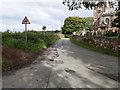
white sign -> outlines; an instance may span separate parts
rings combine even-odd
[[[22,22],[22,24],[30,24],[30,22],[26,16],[25,17]]]

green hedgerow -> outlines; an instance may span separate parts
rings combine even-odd
[[[7,31],[8,32],[3,32],[2,35],[2,45],[4,46],[16,48],[25,50],[33,52],[36,51],[41,50],[39,49],[47,47],[52,44],[57,40],[60,39],[59,36],[54,34],[50,32],[45,33],[45,37],[43,32],[32,31],[28,31],[27,34],[28,39],[27,37],[27,44],[25,41],[25,32],[15,32],[15,33]]]

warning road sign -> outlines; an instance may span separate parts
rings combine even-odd
[[[22,24],[30,24],[30,22],[26,16],[25,17],[22,22]]]
[[[26,16],[25,17],[22,22],[22,24],[25,24],[25,32],[26,44],[27,42],[27,24],[30,24],[30,22]]]

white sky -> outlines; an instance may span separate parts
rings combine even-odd
[[[47,29],[47,30],[51,30],[60,29],[61,27],[61,23],[63,24],[64,19],[69,16],[73,16],[86,17],[93,16],[93,12],[89,10],[80,9],[76,11],[69,11],[67,7],[63,5],[62,4],[62,0],[3,0],[0,4],[0,26],[2,29],[0,28],[0,31],[5,31],[6,29],[10,29],[12,31],[24,31],[24,26],[25,25],[21,24],[24,17],[27,16],[31,23],[32,24],[28,25],[28,29],[33,29],[39,31],[41,30],[43,25],[46,25]],[[2,23],[1,21],[2,19]]]

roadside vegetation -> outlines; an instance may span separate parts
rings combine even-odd
[[[2,32],[2,59],[0,63],[2,63],[2,70],[5,71],[11,70],[13,69],[17,69],[27,65],[28,64],[29,64],[33,61],[39,56],[41,55],[44,50],[55,42],[60,39],[58,35],[54,32],[47,32],[43,33],[45,32],[29,31],[27,32],[28,40],[27,38],[27,43],[24,41],[26,41],[25,38],[25,32],[13,32],[15,33],[8,31],[4,32]]]
[[[21,49],[32,52],[38,51],[43,48],[45,48],[49,46],[55,42],[55,41],[59,39],[59,36],[51,32],[47,32],[46,31],[45,36],[43,32],[29,31],[27,33],[27,38],[28,36],[27,43],[25,41],[25,32],[15,32],[15,33],[8,31],[4,32],[2,34],[2,45],[6,47],[15,48]]]

